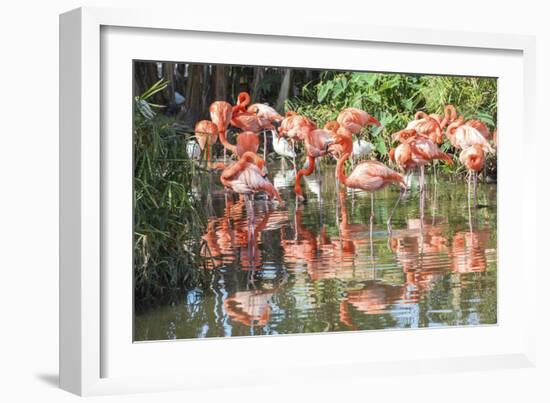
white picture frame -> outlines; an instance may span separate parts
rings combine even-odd
[[[60,371],[60,384],[62,388],[80,395],[88,395],[169,390],[214,386],[249,385],[245,377],[208,371],[208,362],[197,363],[196,373],[183,375],[182,368],[169,364],[167,358],[186,349],[197,358],[234,353],[235,370],[255,372],[254,383],[292,382],[298,373],[302,379],[323,379],[332,368],[343,379],[350,374],[362,376],[384,373],[433,372],[534,366],[535,356],[535,324],[530,315],[519,318],[520,312],[535,312],[535,285],[524,279],[536,276],[537,265],[533,254],[524,253],[528,247],[527,234],[535,232],[536,210],[528,199],[514,200],[520,216],[516,228],[503,229],[500,208],[507,209],[507,196],[514,192],[506,183],[518,180],[534,194],[536,176],[519,178],[506,168],[513,149],[507,141],[513,129],[515,136],[515,149],[526,161],[535,144],[533,117],[535,93],[535,39],[529,36],[416,29],[371,27],[355,23],[339,24],[300,19],[300,24],[293,23],[292,19],[267,26],[260,21],[250,21],[244,28],[237,22],[222,18],[186,18],[184,24],[177,15],[146,10],[124,10],[97,8],[80,8],[60,16]],[[101,136],[111,130],[109,113],[102,109],[103,93],[109,92],[108,101],[126,96],[131,81],[103,88],[102,73],[106,61],[102,57],[114,55],[104,48],[120,45],[121,37],[107,43],[101,32],[109,32],[112,26],[124,35],[141,32],[167,35],[158,41],[178,41],[187,32],[193,32],[195,40],[235,36],[278,44],[318,43],[322,46],[375,46],[381,49],[392,46],[412,52],[435,50],[448,53],[450,60],[454,51],[469,52],[482,58],[488,53],[513,55],[515,65],[506,79],[519,95],[513,106],[523,105],[517,119],[499,118],[499,171],[507,173],[499,184],[499,290],[499,326],[475,329],[476,337],[495,340],[493,349],[484,353],[484,344],[466,354],[464,349],[405,355],[338,358],[316,361],[310,346],[320,341],[327,348],[340,342],[351,345],[375,339],[378,346],[395,342],[406,336],[406,332],[351,332],[327,336],[301,335],[270,338],[250,338],[135,344],[126,336],[126,330],[116,329],[116,323],[127,324],[128,305],[109,298],[113,285],[106,286],[105,279],[118,281],[105,272],[109,251],[104,231],[113,215],[106,216],[110,174],[107,147],[122,147]],[[521,275],[517,280],[521,285],[522,303],[510,317],[500,304],[513,297],[507,290],[511,280],[500,280],[501,263],[505,271],[515,263],[521,264]],[[445,340],[470,340],[472,329],[451,328],[416,332],[412,337],[420,343],[436,343]],[[274,356],[268,366],[280,369],[275,377],[267,372],[267,364],[249,365],[235,361],[245,348],[255,355],[268,351]],[[157,374],[132,372],[131,364],[134,353],[151,369],[164,361],[166,368]],[[242,64],[268,63],[257,56],[244,60]],[[107,361],[128,362],[112,370],[106,365]],[[499,114],[511,105],[499,98]],[[482,69],[489,75],[492,67],[485,63]],[[515,246],[514,256],[502,255],[511,252],[507,246]],[[453,68],[459,73],[468,67],[457,65]],[[223,61],[211,55],[209,62]],[[124,334],[121,341],[116,339],[116,333]],[[418,68],[413,65],[401,71]]]

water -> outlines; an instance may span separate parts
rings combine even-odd
[[[269,175],[288,204],[285,208],[275,207],[258,196],[254,204],[254,223],[249,222],[245,203],[215,187],[211,191],[211,201],[206,208],[210,215],[202,254],[207,258],[211,281],[201,289],[187,290],[179,304],[159,307],[135,316],[135,337],[137,341],[188,338],[264,335],[361,330],[494,324],[497,320],[496,184],[479,183],[478,191],[479,209],[468,208],[466,181],[462,178],[439,178],[437,185],[428,176],[428,188],[423,201],[417,191],[411,191],[395,210],[390,227],[385,222],[399,195],[397,187],[388,188],[375,194],[372,226],[370,218],[370,194],[336,189],[333,167],[324,168],[318,181],[315,174],[302,182],[308,202],[296,207],[293,191],[294,178],[291,170],[283,171],[272,166]]]

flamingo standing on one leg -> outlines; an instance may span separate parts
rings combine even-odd
[[[482,146],[478,144],[476,144],[467,148],[462,151],[459,157],[460,162],[468,169],[468,207],[470,207],[471,193],[471,179],[473,175],[474,187],[474,208],[477,208],[477,175],[483,168],[485,164],[485,152]]]
[[[217,141],[218,137],[218,126],[211,121],[207,120],[202,120],[197,122],[195,126],[195,137],[197,138],[200,149],[203,150],[206,148],[205,158],[207,162],[207,165],[210,164],[210,153],[212,145]]]
[[[219,133],[220,141],[224,147],[224,164],[226,161],[226,150],[229,149],[234,153],[236,152],[233,145],[228,142],[226,138],[226,133],[232,117],[233,107],[228,102],[222,101],[215,101],[210,105],[209,110],[212,122],[216,124]]]
[[[343,154],[338,160],[335,173],[338,180],[349,188],[365,190],[371,193],[371,213],[370,220],[372,221],[374,217],[374,192],[382,189],[392,184],[398,184],[402,190],[399,197],[390,214],[388,220],[388,226],[390,226],[391,219],[395,209],[407,189],[406,183],[401,175],[380,162],[376,161],[366,161],[361,163],[356,166],[349,176],[345,174],[344,165],[351,154],[352,150],[352,137],[348,131],[339,130],[335,138],[335,143],[341,145],[343,150]]]

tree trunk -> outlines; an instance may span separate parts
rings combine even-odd
[[[288,98],[291,85],[291,69],[287,68],[288,69],[284,69],[283,77],[280,88],[278,97],[276,103],[276,109],[279,111],[284,111],[284,104],[286,99]]]
[[[260,99],[260,85],[264,75],[264,68],[262,67],[255,67],[254,70],[252,83],[251,90],[251,96],[252,102],[261,102]]]
[[[202,65],[193,64],[189,66],[188,75],[186,86],[186,110],[185,119],[192,127],[198,119],[201,113],[202,101],[202,91],[203,75],[204,69]]]
[[[229,70],[227,66],[223,65],[217,65],[213,67],[214,71],[213,70],[214,85],[213,83],[214,91],[214,101],[227,101],[227,86],[228,72]]]

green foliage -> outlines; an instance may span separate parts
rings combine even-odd
[[[323,74],[318,82],[304,85],[300,96],[286,101],[286,109],[295,111],[306,116],[322,126],[330,120],[334,120],[343,108],[352,107],[363,109],[378,119],[383,125],[379,128],[367,127],[360,136],[366,138],[376,146],[377,158],[387,162],[389,148],[391,147],[391,134],[406,127],[407,123],[414,119],[415,112],[422,110],[426,112],[443,114],[444,106],[451,103],[456,106],[459,114],[464,115],[467,119],[474,118],[482,120],[492,128],[496,126],[496,112],[497,102],[496,79],[467,77],[433,76],[424,76],[405,74],[358,72],[328,72]],[[449,152],[454,151],[447,143],[442,147]]]
[[[206,185],[199,180],[200,176],[196,174],[201,168],[189,160],[186,151],[186,143],[190,135],[170,118],[155,114],[152,108],[159,107],[147,103],[147,98],[162,87],[163,83],[159,82],[144,94],[135,98],[134,125],[134,264],[135,300],[142,307],[155,303],[159,300],[173,299],[178,288],[200,281],[200,271],[196,270],[202,263],[199,252],[201,246],[200,242],[206,219],[200,208],[206,201],[202,199],[209,193],[200,189]]]

